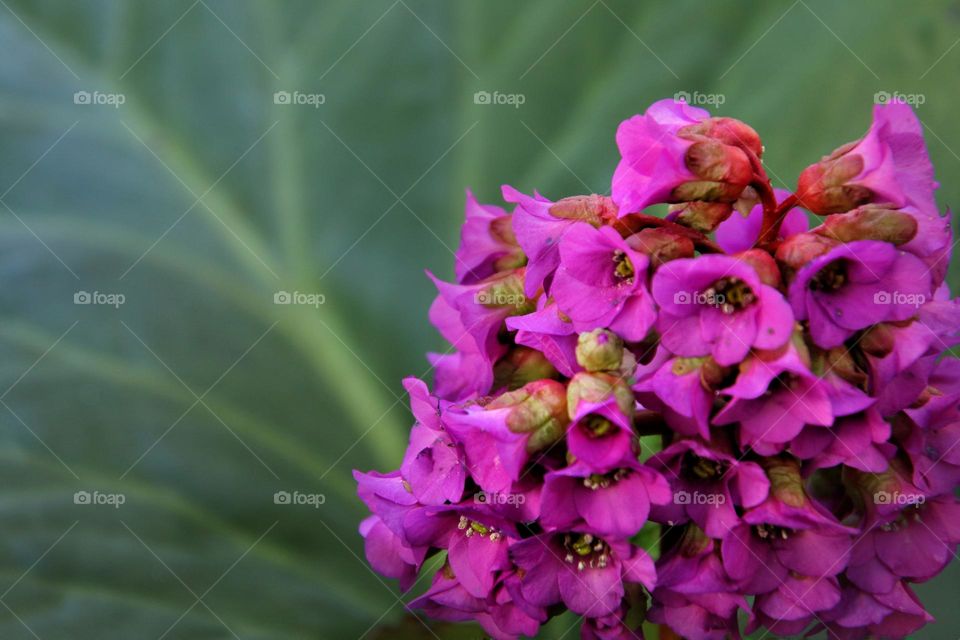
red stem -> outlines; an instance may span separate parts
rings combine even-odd
[[[796,194],[790,194],[779,206],[775,206],[772,211],[768,211],[765,205],[764,216],[760,234],[758,238],[757,245],[769,245],[775,242],[779,235],[780,228],[787,214],[797,203],[799,199]]]

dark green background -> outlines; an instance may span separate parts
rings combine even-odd
[[[380,582],[365,566],[356,527],[364,512],[354,493],[350,470],[397,466],[409,421],[400,378],[427,372],[424,351],[443,347],[425,318],[434,291],[422,269],[450,278],[465,186],[492,200],[504,182],[553,197],[607,190],[617,156],[613,135],[619,121],[680,90],[724,95],[718,112],[750,122],[765,139],[767,170],[790,186],[802,167],[866,130],[875,91],[923,94],[920,116],[941,183],[940,205],[960,203],[960,119],[957,114],[960,8],[955,3],[890,0],[733,2],[720,0],[559,2],[554,0],[184,1],[2,0],[0,12],[0,270],[0,638],[17,639],[231,638],[258,639],[400,637],[401,631],[370,629],[401,620],[395,584]],[[957,568],[919,589],[939,621],[916,637],[955,638]],[[276,290],[323,293],[327,302],[318,308],[273,305]],[[273,93],[282,90],[325,94],[322,107],[274,105]],[[122,508],[73,504],[77,490],[125,494]],[[74,305],[75,291],[125,294],[122,308]],[[321,508],[273,504],[277,490],[325,494]],[[522,107],[473,104],[478,90],[524,94]],[[79,90],[124,94],[122,107],[73,104]],[[565,618],[549,632],[559,638],[573,622]],[[403,633],[431,637],[413,621]]]

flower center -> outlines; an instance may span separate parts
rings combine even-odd
[[[632,263],[624,251],[620,250],[616,250],[613,255],[614,269],[614,274],[619,280],[629,282],[633,280],[635,273]]]
[[[723,462],[697,456],[691,452],[687,452],[684,457],[682,467],[684,474],[690,478],[702,480],[712,480],[723,476],[727,470],[727,465]]]
[[[601,415],[595,414],[589,414],[583,420],[581,424],[587,436],[594,439],[603,437],[614,431],[615,427],[611,421]]]
[[[839,289],[847,282],[847,269],[845,261],[841,260],[837,260],[827,265],[815,274],[811,279],[808,286],[812,291],[822,291],[831,292]]]
[[[461,516],[458,525],[459,530],[464,531],[464,535],[468,538],[477,535],[481,537],[485,537],[489,536],[489,541],[496,542],[501,539],[502,535],[496,528],[485,525],[475,520],[471,520],[465,516]]]
[[[603,541],[588,533],[577,535],[564,534],[563,545],[566,552],[564,559],[568,564],[575,565],[578,571],[582,571],[587,568],[604,568],[608,565],[611,555],[610,547]]]
[[[583,479],[583,485],[592,490],[605,489],[624,478],[628,473],[628,469],[619,469],[613,472],[605,474],[591,474]]]
[[[750,305],[756,300],[756,296],[748,284],[736,277],[724,277],[714,282],[704,293],[707,304],[718,307],[724,313],[729,315]]]
[[[762,540],[773,540],[777,538],[785,540],[789,538],[792,533],[792,530],[774,525],[766,524],[755,525],[754,530],[757,536]]]

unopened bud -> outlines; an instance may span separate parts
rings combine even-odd
[[[702,387],[708,391],[712,392],[726,386],[730,383],[730,378],[735,369],[719,365],[712,357],[707,357],[702,359],[700,367],[700,380]]]
[[[723,202],[714,202],[693,201],[669,206],[668,219],[705,234],[713,231],[732,214],[734,208],[731,204]]]
[[[858,388],[865,388],[869,378],[858,365],[856,360],[850,350],[844,347],[837,347],[824,352],[819,363],[814,366],[814,372],[821,376],[825,372],[831,372]]]
[[[511,408],[506,420],[506,425],[512,432],[530,434],[527,444],[527,451],[532,452],[540,450],[554,443],[564,436],[569,420],[567,413],[567,394],[563,384],[554,380],[539,380],[527,384],[515,391],[504,393],[487,405],[487,409]]]
[[[631,389],[622,376],[599,372],[580,372],[573,377],[567,386],[567,409],[571,419],[576,415],[577,407],[581,401],[593,404],[600,404],[608,401],[613,398],[621,412],[625,416],[632,419],[635,408],[635,400]]]
[[[553,216],[561,218],[586,221],[596,227],[616,219],[618,214],[618,208],[610,197],[594,194],[567,197],[556,202],[548,209]]]
[[[588,371],[613,371],[619,368],[623,359],[624,348],[623,341],[617,334],[605,329],[596,329],[589,332],[581,333],[578,338],[576,350],[576,358],[579,365]]]
[[[812,233],[801,233],[792,236],[783,241],[777,249],[775,257],[780,262],[795,270],[799,269],[817,257],[824,254],[838,245],[837,241]]]
[[[797,194],[800,205],[816,214],[823,215],[846,212],[869,201],[873,193],[868,188],[847,183],[862,172],[864,165],[862,155],[848,153],[856,143],[851,143],[838,149],[832,154],[824,158],[819,162],[807,167],[799,176]]]
[[[737,259],[750,265],[756,272],[759,276],[762,283],[772,287],[779,287],[781,280],[781,276],[779,268],[774,258],[768,253],[759,249],[751,249],[735,255]]]
[[[803,506],[807,499],[801,474],[799,464],[795,459],[784,457],[772,457],[763,459],[761,463],[770,481],[770,494],[788,506],[797,507]]]
[[[658,227],[650,227],[642,230],[626,238],[626,243],[633,249],[649,256],[652,268],[655,269],[664,263],[676,259],[694,257],[695,247],[692,240],[669,229]]]
[[[518,269],[504,275],[498,275],[487,280],[483,286],[477,292],[475,296],[476,303],[488,308],[497,308],[512,307],[511,315],[523,315],[535,311],[535,302],[527,298],[524,293],[524,270]]]
[[[498,361],[494,367],[494,389],[506,387],[510,390],[515,390],[533,381],[542,379],[555,378],[558,373],[555,368],[540,351],[523,346],[516,346],[503,358]]]
[[[763,146],[759,135],[753,128],[739,120],[727,117],[711,117],[689,126],[683,128],[677,133],[682,137],[704,136],[732,146],[746,148],[759,158],[763,152]]]
[[[673,198],[678,201],[689,201],[694,200],[728,202],[734,202],[753,178],[753,168],[749,158],[742,149],[711,140],[700,140],[689,147],[686,154],[685,161],[687,168],[700,179],[682,184],[674,189]]]
[[[887,242],[897,245],[905,244],[916,236],[918,226],[915,218],[906,213],[879,205],[864,205],[846,213],[827,217],[822,225],[816,229],[815,233],[846,243],[861,240],[873,240]]]
[[[873,356],[881,358],[890,354],[893,350],[895,345],[896,340],[892,325],[884,323],[879,323],[866,329],[858,343],[863,352]]]
[[[689,523],[686,527],[678,545],[681,554],[687,558],[696,558],[706,551],[712,543],[712,540],[706,536],[705,532],[693,523]]]

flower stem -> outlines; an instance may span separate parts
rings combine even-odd
[[[757,244],[762,246],[770,244],[776,241],[783,221],[787,213],[798,203],[798,198],[795,194],[791,194],[778,206],[775,205],[771,210],[764,204],[764,215],[761,229]]]

